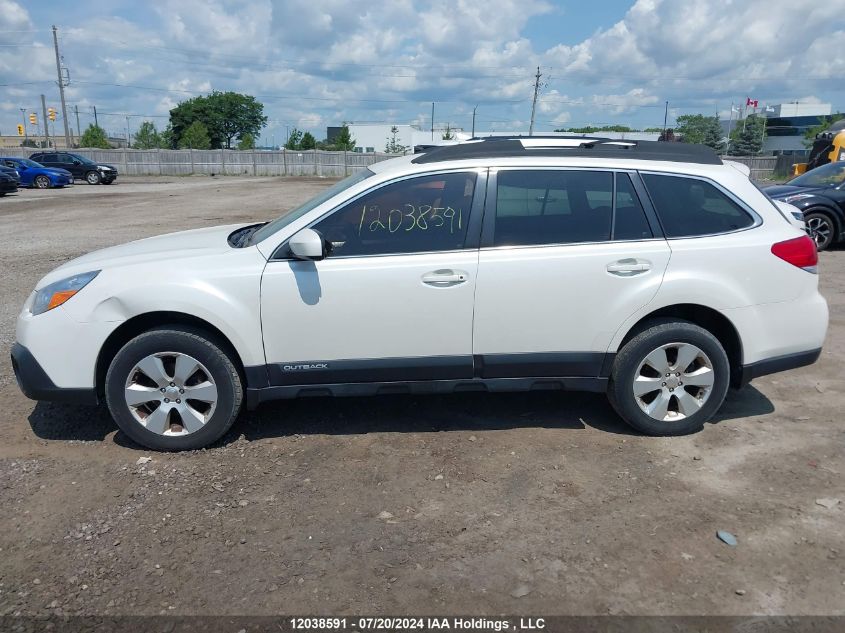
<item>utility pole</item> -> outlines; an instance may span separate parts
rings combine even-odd
[[[128,115],[125,117],[126,121],[126,145],[127,149],[129,148],[131,143],[131,139],[129,129],[129,117]]]
[[[27,144],[28,138],[27,123],[26,114],[26,109],[24,108],[20,108],[20,110],[22,114],[22,119],[24,127],[25,143],[26,144]]]
[[[99,127],[98,123],[97,112],[96,106],[92,106],[93,110],[94,117],[95,121],[95,127]]]
[[[472,121],[472,138],[475,138],[475,129],[476,111],[478,107],[478,105],[476,105],[473,110]]]
[[[435,102],[432,102],[431,126],[431,140],[434,141],[434,122],[435,106]]]
[[[75,111],[77,127],[77,137],[81,137],[81,133],[80,126],[79,118],[78,105],[74,106]]]
[[[52,29],[56,62],[58,83],[61,103],[66,147],[70,147],[70,135],[67,114],[66,104],[64,90],[64,81],[62,74],[61,64],[57,38],[57,27],[53,24]]]
[[[727,141],[725,150],[729,155],[730,149],[731,138],[732,126],[732,122],[734,110],[734,105],[732,102],[729,117],[729,121]]]
[[[50,148],[49,131],[48,119],[46,106],[45,95],[41,94],[41,98],[44,126],[45,145],[48,150]]]
[[[666,132],[668,117],[668,106],[669,104],[668,99],[665,103],[664,121],[663,128],[663,132],[662,136],[664,141],[667,140],[666,137]]]
[[[529,136],[533,136],[535,118],[536,106],[538,97],[539,89],[539,82],[541,75],[539,66],[538,65],[535,77],[534,93],[533,97],[531,115],[529,131]]]

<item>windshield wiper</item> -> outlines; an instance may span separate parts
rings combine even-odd
[[[232,239],[230,243],[237,248],[241,248],[249,245],[249,240],[256,231],[266,224],[266,222],[245,227],[238,232]]]

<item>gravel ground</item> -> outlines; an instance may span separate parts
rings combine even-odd
[[[265,405],[240,419],[226,438],[212,449],[182,454],[155,454],[140,449],[117,431],[105,410],[32,403],[17,391],[8,362],[0,363],[0,615],[369,613],[680,614],[845,614],[845,453],[843,373],[845,369],[845,250],[821,254],[821,284],[831,306],[831,329],[822,359],[815,366],[760,379],[741,392],[732,392],[717,419],[696,436],[669,439],[642,437],[621,424],[601,395],[551,393],[309,400]],[[64,191],[26,191],[0,200],[0,344],[7,350],[13,341],[15,315],[40,276],[63,261],[93,249],[168,231],[274,217],[328,185],[326,180],[254,178],[122,179],[112,187],[79,185]],[[739,544],[732,548],[715,538],[717,529],[735,534]]]

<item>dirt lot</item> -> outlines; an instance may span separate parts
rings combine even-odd
[[[0,365],[0,614],[277,614],[282,613],[845,614],[845,380],[845,249],[821,256],[821,281],[833,315],[823,359],[815,366],[757,380],[751,388],[731,393],[717,420],[697,436],[658,440],[631,433],[598,394],[533,394],[319,400],[273,404],[244,415],[218,447],[193,453],[154,455],[131,444],[115,427],[104,410],[32,403],[18,392],[7,360]],[[0,347],[7,351],[13,341],[15,314],[39,278],[58,263],[93,249],[168,231],[273,217],[328,184],[314,179],[127,179],[107,188],[79,185],[67,191],[27,191],[0,200]],[[740,542],[733,549],[715,538],[720,528],[734,533]],[[842,499],[829,509],[816,501]]]

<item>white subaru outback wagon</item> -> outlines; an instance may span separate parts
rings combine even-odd
[[[828,324],[828,308],[818,291],[816,248],[790,215],[759,191],[737,164],[725,163],[705,147],[684,144],[533,137],[493,139],[445,147],[372,165],[333,186],[300,207],[269,223],[200,229],[151,238],[94,252],[63,264],[40,281],[19,316],[12,360],[21,390],[32,399],[94,404],[105,400],[119,427],[136,442],[155,449],[191,449],[208,445],[230,429],[244,403],[250,409],[267,400],[310,395],[358,395],[552,389],[606,392],[619,415],[636,429],[655,436],[693,433],[718,411],[730,386],[741,387],[754,377],[813,363],[819,356]]]

